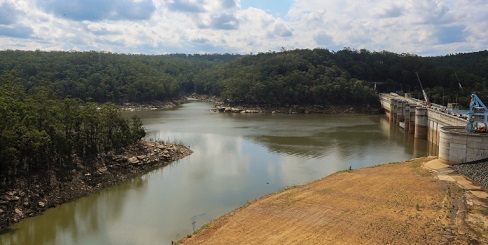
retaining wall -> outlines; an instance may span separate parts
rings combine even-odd
[[[439,159],[447,164],[457,164],[470,162],[488,158],[488,134],[482,133],[479,134],[475,133],[467,133],[464,126],[446,126],[441,128],[440,132],[439,151]]]

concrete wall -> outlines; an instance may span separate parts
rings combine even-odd
[[[462,118],[451,115],[434,109],[429,108],[428,111],[428,117],[430,121],[435,121],[441,124],[449,126],[466,126],[467,124],[467,120]]]
[[[390,104],[390,97],[388,95],[384,94],[380,94],[379,97],[381,105],[385,110],[386,111],[390,112],[391,111]]]
[[[419,106],[415,105],[410,105],[410,120],[409,129],[408,133],[410,134],[414,134],[415,130],[415,116],[416,108]]]
[[[404,119],[405,125],[404,129],[405,133],[409,133],[410,121],[410,104],[406,103],[408,104],[405,104],[404,109]]]
[[[404,122],[404,110],[406,103],[406,101],[399,100],[398,102],[397,100],[397,112],[396,110],[397,114],[397,123],[400,122]]]
[[[465,133],[465,128],[468,120],[445,113],[446,108],[442,106],[434,105],[428,108],[421,105],[418,100],[406,98],[393,94],[382,94],[380,97],[381,104],[389,116],[391,124],[397,126],[399,122],[405,121],[405,133],[409,133],[414,134],[416,138],[428,139],[432,144],[431,146],[438,148],[439,159],[449,164],[456,164],[470,162],[488,158],[488,134]]]
[[[391,101],[390,96],[389,96],[385,94],[379,94],[379,97],[382,108],[384,109],[386,114],[390,120],[392,119],[391,106]]]
[[[465,163],[488,158],[488,134],[465,133],[465,126],[447,126],[441,128],[440,132],[439,153],[439,159],[448,164],[456,164]]]
[[[442,127],[451,126],[456,126],[465,127],[467,123],[465,119],[454,116],[435,109],[429,108],[427,112],[428,122],[428,135],[427,139],[436,145],[440,145],[440,135]]]
[[[391,117],[392,117],[391,121],[392,121],[394,125],[398,125],[398,120],[397,122],[398,116],[398,100],[396,99],[392,99],[391,102]]]
[[[427,138],[428,140],[436,145],[439,145],[440,137],[440,129],[445,126],[449,126],[450,125],[446,125],[436,122],[437,121],[428,120],[428,133]]]
[[[440,141],[440,132],[442,127],[449,126],[466,126],[467,122],[466,119],[461,118],[445,113],[445,107],[437,105],[433,105],[429,108],[419,105],[421,101],[414,99],[399,96],[395,94],[380,94],[379,96],[382,107],[384,108],[392,124],[398,126],[399,122],[405,122],[405,133],[413,134],[418,138],[427,139],[435,145],[439,145]]]
[[[428,135],[428,123],[427,108],[423,107],[417,107],[415,110],[415,131],[414,133],[415,137],[423,139],[427,139]]]

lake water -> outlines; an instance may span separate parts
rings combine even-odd
[[[233,114],[209,112],[213,104],[202,102],[191,102],[174,110],[125,113],[128,117],[135,114],[141,118],[148,132],[148,138],[187,145],[194,151],[192,155],[168,166],[73,202],[49,210],[42,215],[24,220],[0,235],[0,245],[26,244],[170,244],[191,233],[210,221],[243,205],[248,201],[284,188],[313,181],[342,170],[359,168],[400,161],[428,155],[428,141],[416,139],[392,126],[385,115]]]

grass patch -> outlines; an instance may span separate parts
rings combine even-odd
[[[212,222],[208,223],[204,225],[199,229],[194,232],[193,235],[195,235],[203,231],[212,227]],[[225,217],[224,220],[228,218],[226,217]]]

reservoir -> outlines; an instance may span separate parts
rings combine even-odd
[[[361,168],[429,155],[427,140],[416,139],[390,123],[386,115],[333,115],[311,114],[238,114],[209,112],[214,104],[195,101],[182,105],[175,110],[159,111],[124,112],[128,118],[135,114],[141,118],[148,133],[147,139],[187,145],[194,151],[192,155],[170,165],[76,201],[49,210],[42,215],[21,221],[0,234],[0,245],[26,244],[168,244],[192,233],[205,224],[261,196],[293,186],[307,183],[324,177],[338,171]]]

